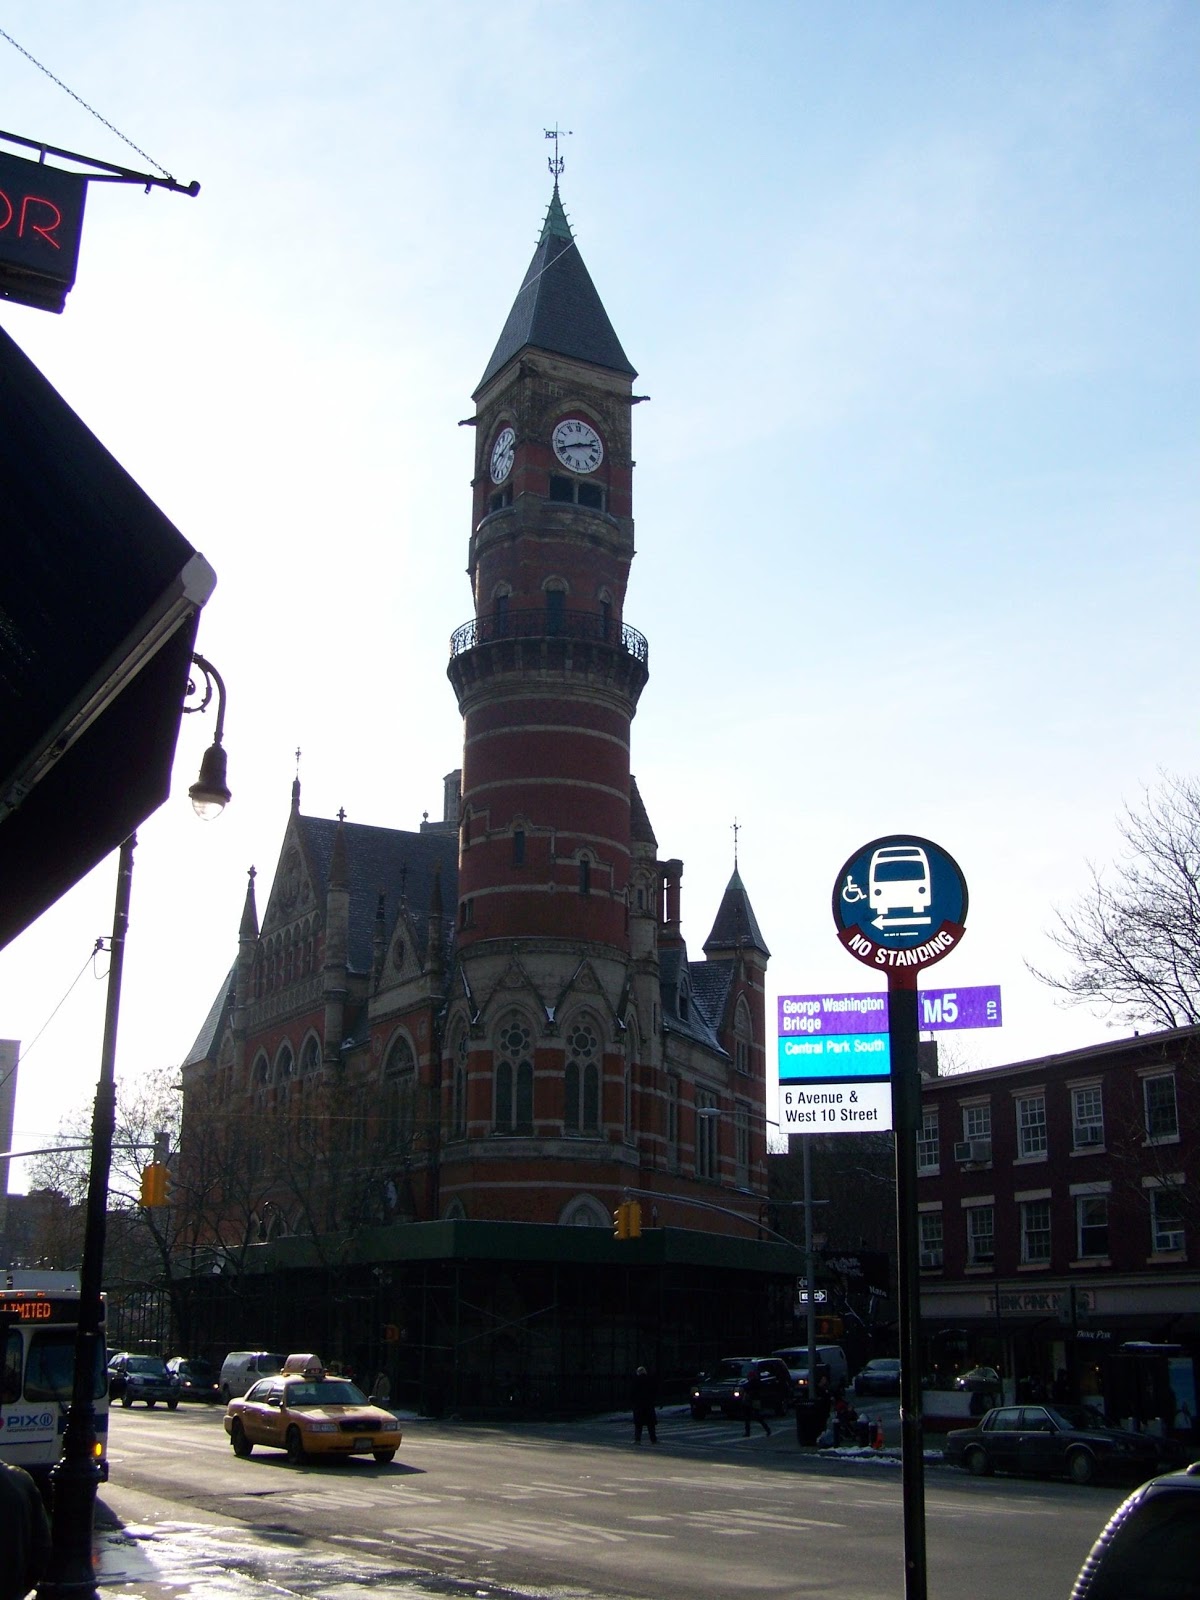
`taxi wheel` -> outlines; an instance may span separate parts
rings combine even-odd
[[[253,1444],[246,1435],[243,1425],[239,1419],[235,1419],[232,1425],[231,1440],[233,1451],[240,1458],[246,1458],[250,1456],[253,1448]]]
[[[377,1463],[386,1464],[394,1460],[396,1453],[395,1449],[374,1450],[373,1455],[374,1459]]]
[[[288,1429],[285,1443],[288,1462],[293,1465],[302,1465],[307,1460],[307,1456],[299,1429],[293,1426]]]

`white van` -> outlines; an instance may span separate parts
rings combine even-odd
[[[242,1396],[261,1377],[281,1373],[286,1358],[283,1354],[259,1351],[231,1352],[223,1362],[219,1378],[221,1399],[226,1402],[233,1398]]]
[[[841,1346],[818,1343],[816,1347],[816,1357],[818,1365],[818,1381],[823,1371],[828,1374],[830,1390],[835,1394],[841,1393],[849,1381],[848,1364]],[[785,1362],[791,1375],[797,1399],[807,1399],[809,1384],[809,1348],[805,1345],[776,1350],[771,1353]]]

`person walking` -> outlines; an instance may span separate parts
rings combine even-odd
[[[632,1388],[632,1406],[635,1444],[641,1444],[643,1428],[647,1428],[651,1444],[657,1444],[656,1394],[654,1380],[643,1365],[637,1367]]]
[[[762,1413],[761,1400],[762,1379],[758,1368],[754,1366],[743,1386],[743,1405],[744,1437],[750,1437],[752,1421],[757,1421],[767,1436],[771,1435],[771,1430]]]

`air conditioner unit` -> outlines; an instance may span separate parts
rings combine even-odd
[[[943,1252],[939,1250],[920,1251],[920,1268],[926,1270],[941,1269],[943,1264]]]
[[[1103,1144],[1103,1129],[1098,1123],[1074,1127],[1073,1133],[1074,1147],[1077,1148]]]
[[[992,1157],[992,1142],[990,1138],[977,1138],[954,1143],[953,1149],[955,1162],[966,1163],[978,1163],[989,1162]]]

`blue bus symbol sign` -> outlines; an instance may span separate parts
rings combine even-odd
[[[881,971],[923,967],[941,959],[957,945],[964,932],[968,898],[965,879],[953,858],[933,842],[916,836],[889,836],[872,841],[849,858],[839,873],[833,890],[833,913],[839,939],[856,959]]]

